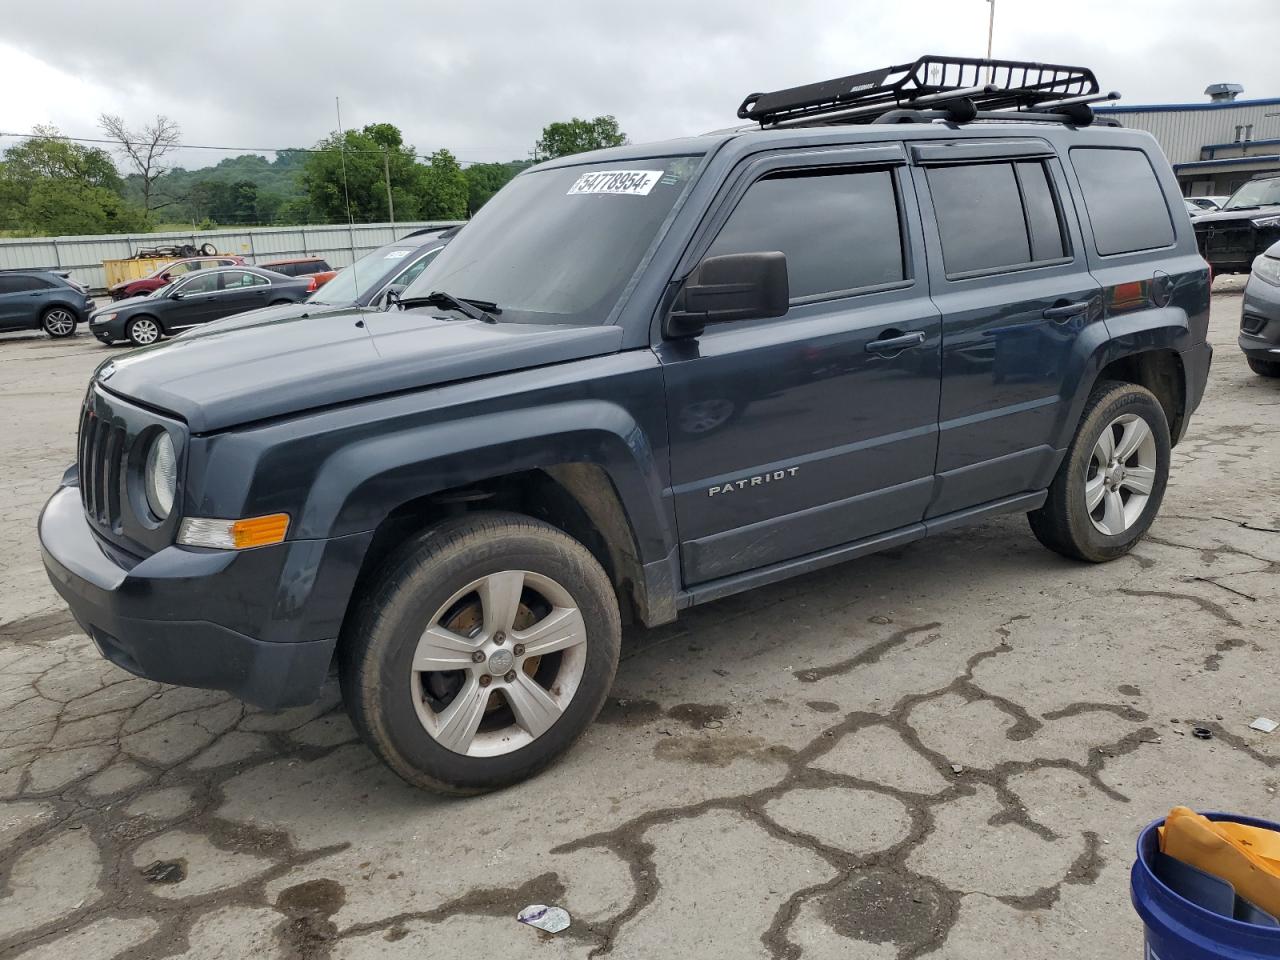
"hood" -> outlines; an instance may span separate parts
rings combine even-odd
[[[615,326],[559,326],[484,322],[436,317],[431,309],[386,312],[349,308],[307,313],[296,308],[254,311],[104,363],[97,373],[106,390],[182,417],[194,433],[203,433],[314,408],[467,379],[617,352],[622,342],[622,329]]]
[[[1269,205],[1248,209],[1208,212],[1193,218],[1192,223],[1196,226],[1222,223],[1238,225],[1243,221],[1247,222],[1254,220],[1280,218],[1280,205]]]
[[[144,294],[130,297],[115,301],[105,305],[91,314],[90,321],[103,314],[110,313],[118,313],[140,304],[146,302],[150,299],[148,295]]]

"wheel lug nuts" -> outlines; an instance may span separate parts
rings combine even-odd
[[[513,648],[513,654],[516,656],[520,656],[524,655],[525,649],[524,644],[516,644]]]
[[[517,674],[513,669],[505,674],[504,679],[507,683],[511,683],[515,681]]]
[[[484,662],[485,656],[483,652],[478,650],[473,653],[471,658],[474,663],[479,663]]]
[[[485,687],[489,686],[492,682],[492,678],[489,674],[485,674],[480,676],[479,681],[480,686]]]
[[[494,634],[492,639],[495,644],[503,644],[506,638],[505,633],[501,631],[499,631]]]

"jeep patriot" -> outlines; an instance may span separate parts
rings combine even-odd
[[[1106,562],[1126,554],[1151,526],[1166,488],[1171,452],[1201,399],[1209,366],[1209,275],[1169,166],[1152,137],[1092,118],[1089,102],[1104,99],[1090,70],[1002,61],[922,58],[912,64],[746,98],[737,130],[559,158],[525,171],[497,194],[390,307],[241,315],[106,362],[95,373],[81,409],[78,457],[43,511],[38,527],[49,577],[103,656],[132,673],[169,683],[221,689],[269,709],[311,702],[335,664],[348,711],[367,744],[407,782],[438,791],[473,794],[531,777],[570,747],[599,711],[618,665],[622,623],[665,624],[683,609],[1001,514],[1021,511],[1044,546],[1079,561]]]

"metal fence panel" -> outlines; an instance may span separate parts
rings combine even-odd
[[[424,227],[451,225],[456,221],[418,221],[420,222],[247,228],[225,230],[17,239],[0,239],[0,268],[22,268],[55,267],[71,271],[73,277],[96,291],[105,290],[104,260],[128,258],[141,248],[167,245],[212,243],[220,252],[244,256],[251,262],[307,256],[322,256],[335,268],[345,267],[361,255]]]

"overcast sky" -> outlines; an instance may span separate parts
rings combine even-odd
[[[310,146],[336,127],[333,98],[340,96],[345,127],[385,121],[398,125],[422,154],[445,146],[466,161],[526,158],[544,123],[612,112],[635,143],[731,125],[743,95],[911,60],[922,53],[985,54],[988,2],[979,0],[654,0],[621,3],[597,0],[405,2],[288,0],[177,5],[6,0],[0,39],[0,132],[27,131],[36,123],[55,123],[66,135],[95,136],[97,115],[110,111],[138,124],[160,111],[180,122],[184,142],[245,147]],[[1246,98],[1280,97],[1280,0],[997,0],[994,56],[1092,65],[1105,89],[1120,89],[1126,103],[1201,101],[1207,83],[1243,83]],[[187,151],[181,161],[190,167],[212,163],[225,154]],[[1280,136],[1280,117],[1275,129],[1254,134]]]

